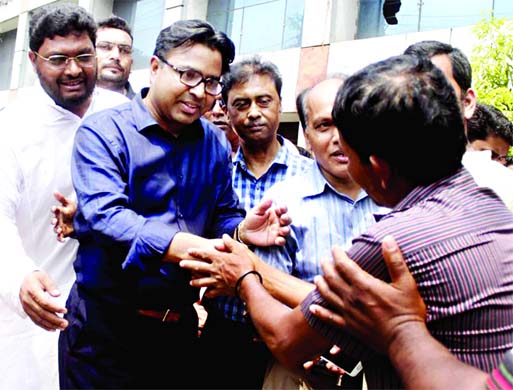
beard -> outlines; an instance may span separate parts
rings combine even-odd
[[[37,67],[36,71],[41,85],[45,91],[54,101],[58,105],[70,111],[74,112],[74,109],[81,106],[89,100],[95,88],[96,76],[96,71],[92,72],[89,74],[84,71],[79,77],[72,78],[64,76],[56,78],[49,77]],[[62,84],[73,80],[83,82],[82,90],[74,93],[64,93],[61,89]]]

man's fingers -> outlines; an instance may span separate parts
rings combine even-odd
[[[55,199],[59,202],[64,206],[65,206],[68,204],[68,200],[63,194],[56,190],[53,194]]]
[[[199,277],[191,279],[190,285],[193,287],[199,288],[206,287],[214,287],[217,285],[217,281],[215,278],[208,276],[202,276],[204,277]]]
[[[318,288],[321,293],[329,294],[329,299],[336,299],[333,297],[337,297],[340,301],[340,297],[345,297],[350,289],[350,283],[347,282],[344,277],[345,275],[341,274],[334,263],[326,258],[321,261],[321,267],[323,271],[323,276],[317,276],[314,281]]]
[[[343,317],[336,313],[328,309],[318,305],[312,304],[309,308],[310,312],[320,319],[328,323],[341,328],[345,327],[346,323]]]
[[[318,275],[314,278],[314,282],[319,292],[324,298],[328,302],[338,308],[343,308],[345,304],[341,297],[344,296],[337,293],[333,291],[327,283],[323,276]]]
[[[402,253],[399,248],[395,240],[392,236],[385,236],[382,242],[382,251],[387,268],[390,276],[393,283],[396,282],[405,281],[405,277],[407,280],[411,280],[411,275],[405,262]]]
[[[259,215],[260,216],[264,215],[267,211],[272,205],[272,203],[273,203],[271,199],[265,199],[257,205],[252,209],[252,211],[255,215]]]
[[[201,273],[205,274],[210,273],[210,268],[209,263],[207,263],[201,260],[181,260],[179,263],[180,267],[190,270],[192,272],[197,273]],[[194,257],[199,257],[195,255],[194,255]]]
[[[238,246],[239,245],[243,245],[235,240],[227,234],[223,234],[222,239],[225,246],[226,252],[232,253]]]

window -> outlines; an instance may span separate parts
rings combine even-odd
[[[245,54],[266,51],[272,51],[301,46],[304,6],[304,0],[211,0],[208,4],[207,20],[217,28],[223,31],[233,40],[238,54]]]
[[[114,0],[113,7],[113,13],[125,19],[131,27],[134,39],[133,52],[132,56],[134,61],[132,68],[134,70],[149,68],[149,63],[155,47],[156,39],[162,27],[162,23],[165,6],[165,0]]]
[[[383,0],[360,0],[357,39],[388,35],[403,34],[405,33],[459,27],[475,24],[479,21],[493,12],[496,17],[513,17],[513,2],[509,0],[420,0],[411,1],[402,0],[400,11],[396,14],[398,21],[398,25],[387,25],[382,13]]]
[[[11,77],[16,37],[17,30],[15,29],[4,33],[0,33],[0,90],[6,90],[10,88]]]

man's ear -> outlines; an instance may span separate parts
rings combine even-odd
[[[370,166],[373,173],[377,179],[377,181],[383,190],[387,190],[391,181],[392,177],[392,173],[391,169],[389,165],[386,161],[381,158],[374,155],[371,155],[369,158]]]
[[[150,59],[150,85],[152,84],[155,77],[160,66],[160,61],[157,57],[153,55]]]
[[[470,88],[465,92],[465,96],[463,102],[463,115],[465,119],[465,120],[469,120],[473,115],[475,111],[477,102],[477,99],[475,91],[471,88]]]
[[[36,54],[32,51],[31,50],[28,52],[28,56],[31,63],[35,71],[36,67],[36,63],[35,65],[36,58]]]

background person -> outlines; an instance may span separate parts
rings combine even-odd
[[[265,191],[276,183],[303,170],[311,164],[311,160],[301,156],[293,144],[293,153],[283,137],[278,135],[281,107],[281,97],[282,79],[277,66],[254,55],[231,65],[229,72],[223,75],[224,86],[222,96],[227,107],[232,126],[240,138],[240,146],[236,155],[233,159],[233,186],[246,212],[262,201]],[[203,355],[206,360],[203,365],[204,369],[205,387],[214,388],[261,389],[270,354],[265,345],[257,336],[249,318],[244,315],[244,308],[241,301],[231,296],[221,296],[211,300],[202,299],[208,315],[201,339]],[[228,367],[230,374],[225,374]]]
[[[506,166],[509,149],[513,146],[513,124],[500,110],[493,106],[481,103],[477,103],[476,109],[473,116],[467,121],[467,136],[470,149],[480,151],[490,151],[491,159],[501,164]]]
[[[51,193],[55,190],[74,200],[70,169],[71,151],[76,130],[84,117],[92,113],[128,101],[125,97],[113,92],[95,88],[96,72],[96,61],[94,45],[96,30],[94,19],[82,8],[75,5],[53,4],[36,9],[29,22],[29,58],[39,81],[30,94],[3,109],[0,120],[5,128],[0,137],[0,174],[3,186],[0,196],[0,240],[3,250],[0,262],[0,350],[4,352],[0,358],[0,389],[58,389],[57,346],[58,332],[69,324],[61,318],[65,311],[64,302],[75,277],[72,265],[77,249],[77,242],[71,239],[62,244],[57,242],[48,226],[47,217],[51,206],[55,201]]]
[[[96,36],[96,48],[98,67],[98,73],[97,86],[117,92],[118,92],[132,99],[135,95],[129,81],[130,74],[133,63],[132,53],[133,47],[133,37],[128,23],[122,18],[112,14],[111,16],[98,22],[98,28]]]
[[[230,144],[231,148],[231,154],[232,158],[234,158],[238,150],[240,143],[239,137],[232,127],[231,122],[229,115],[227,111],[226,105],[221,96],[219,94],[216,98],[213,106],[211,110],[207,111],[203,116],[221,129],[225,134]]]

